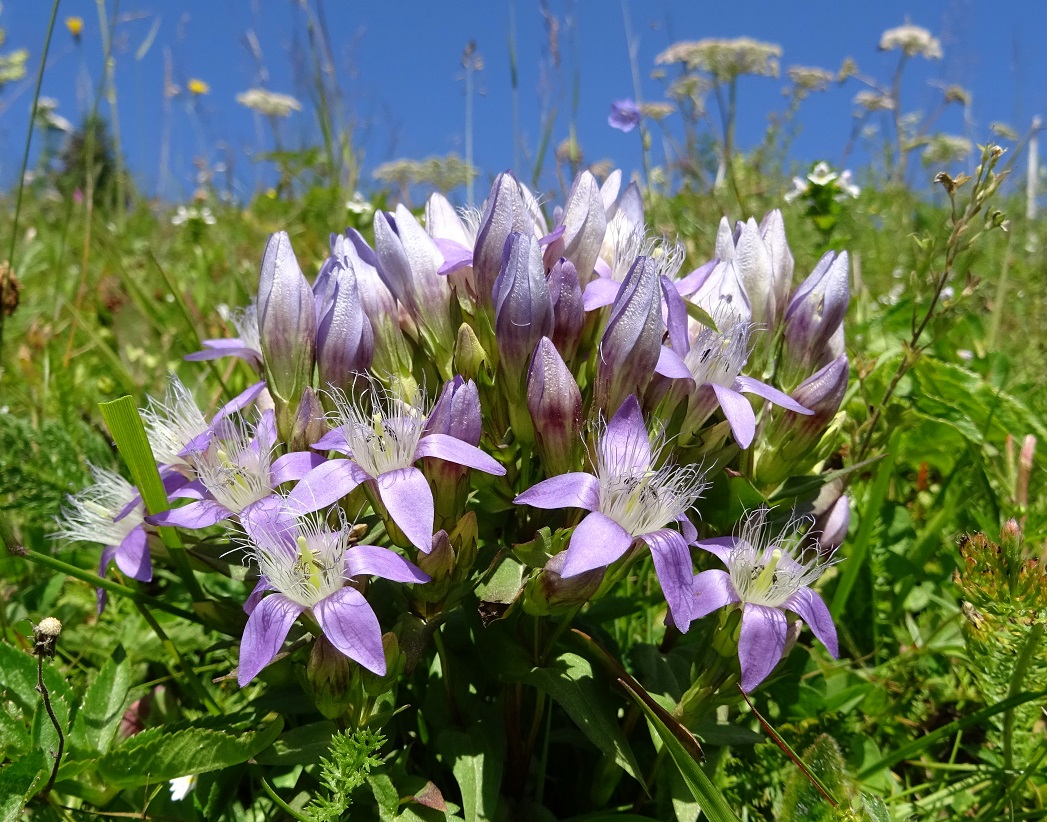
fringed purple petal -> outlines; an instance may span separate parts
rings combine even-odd
[[[264,598],[253,610],[248,619],[242,639],[237,677],[240,687],[244,687],[265,667],[270,663],[279,651],[294,621],[304,608],[281,594],[275,593]]]
[[[571,577],[593,569],[607,566],[619,559],[629,548],[634,538],[616,522],[598,511],[593,511],[587,515],[575,529],[570,539],[561,576],[565,578]]]
[[[299,451],[286,454],[278,458],[272,463],[270,476],[272,487],[276,487],[284,482],[300,480],[313,469],[323,464],[326,460],[319,453]]]
[[[381,676],[386,674],[386,666],[380,625],[372,609],[360,592],[350,587],[346,587],[337,591],[315,605],[312,611],[323,633],[335,648],[367,669]]]
[[[788,626],[785,615],[778,609],[767,606],[745,603],[743,610],[738,650],[741,670],[741,688],[746,693],[751,692],[768,676],[780,660],[784,651]]]
[[[697,530],[685,513],[681,514],[676,517],[676,521],[680,524],[682,534],[688,545],[696,545],[698,534]]]
[[[515,498],[514,503],[544,509],[555,509],[567,507],[576,507],[595,512],[599,506],[599,481],[595,476],[582,472],[572,472],[554,476],[538,483]]]
[[[608,271],[608,276],[596,276],[586,285],[583,294],[583,308],[587,312],[613,303],[619,292],[622,284],[612,279]]]
[[[204,528],[215,524],[232,516],[233,512],[213,500],[205,499],[193,502],[180,508],[176,508],[146,517],[145,521],[153,525],[182,527],[188,529]]]
[[[696,597],[696,607],[693,615],[693,619],[699,619],[729,604],[740,601],[728,573],[718,569],[714,569],[701,572],[695,576],[694,585]]]
[[[619,466],[624,470],[648,470],[652,459],[649,434],[645,425],[639,403],[635,395],[628,395],[609,422],[599,446],[607,462],[612,465]]]
[[[779,406],[799,414],[810,415],[815,412],[802,406],[787,394],[773,387],[762,382],[746,376],[738,376],[735,380],[733,387],[735,391],[755,394]]]
[[[478,448],[460,439],[449,435],[435,433],[426,435],[419,440],[415,453],[415,459],[426,457],[434,457],[498,476],[504,476],[507,470],[490,456]]]
[[[727,564],[731,549],[737,544],[738,540],[735,536],[726,536],[699,540],[695,545],[715,555],[722,561]]]
[[[684,301],[675,284],[663,275],[661,282],[663,298],[666,308],[666,326],[671,348],[681,358],[685,356],[690,348],[688,333],[688,317]]]
[[[803,619],[826,648],[833,658],[838,658],[839,654],[837,632],[829,610],[820,596],[808,587],[803,587],[787,600],[782,606],[793,611]]]
[[[110,564],[113,560],[118,550],[118,546],[110,545],[103,548],[100,559],[99,566],[98,575],[104,577]]]
[[[669,347],[661,346],[659,353],[659,357],[655,369],[657,374],[674,379],[684,379],[693,380],[693,375],[681,357]]]
[[[269,581],[265,576],[261,576],[252,591],[248,596],[243,606],[244,612],[250,616],[262,600],[264,595],[271,587]]]
[[[472,264],[473,256],[473,250],[453,240],[436,237],[433,240],[444,261],[438,270],[439,275],[447,275]]]
[[[732,389],[713,383],[712,388],[734,435],[736,441],[740,448],[745,449],[750,445],[755,435],[756,419],[752,407],[747,399]]]
[[[425,553],[431,552],[434,521],[434,502],[432,492],[424,476],[417,468],[409,467],[381,474],[377,479],[379,494],[391,517],[411,543]]]
[[[355,545],[346,553],[346,577],[352,577],[360,575],[375,576],[396,582],[413,583],[425,583],[431,578],[412,563],[387,548],[369,545]]]
[[[264,380],[252,384],[247,388],[223,406],[216,412],[212,421],[212,425],[232,413],[240,411],[258,398],[266,388],[266,384]]]
[[[288,506],[299,513],[310,513],[329,506],[369,479],[368,475],[352,461],[347,459],[334,459],[326,462],[313,469],[303,477],[289,494],[287,500]]]
[[[681,632],[686,632],[695,618],[696,600],[694,590],[694,580],[693,565],[686,541],[679,532],[664,528],[642,535],[641,539],[650,547],[657,577],[668,605],[672,621]]]
[[[316,442],[311,447],[319,451],[335,451],[351,456],[351,450],[348,444],[343,427],[339,427],[330,431],[324,435]]]
[[[147,543],[147,535],[144,525],[140,524],[128,533],[117,548],[115,556],[116,563],[122,572],[139,581],[150,581],[152,577],[152,565]]]

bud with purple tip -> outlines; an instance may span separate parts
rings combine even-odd
[[[811,274],[796,290],[785,313],[783,356],[781,379],[786,388],[797,385],[813,372],[840,355],[841,330],[849,302],[849,261],[847,253],[830,251],[823,256]]]
[[[577,272],[573,263],[565,258],[560,258],[548,273],[547,284],[553,308],[554,323],[552,341],[565,360],[572,360],[578,348],[585,320],[585,313],[583,305],[583,296]]]
[[[847,388],[849,376],[849,364],[846,355],[841,355],[802,383],[790,395],[795,401],[813,413],[805,415],[786,410],[773,419],[762,437],[756,475],[759,482],[767,486],[775,485],[788,477],[805,470],[824,456],[816,447],[831,424],[841,404]]]
[[[545,255],[550,267],[557,258],[565,257],[573,263],[580,281],[585,284],[590,280],[603,243],[607,227],[606,209],[599,187],[591,172],[585,171],[575,179],[568,196],[562,216],[563,236],[550,245]]]
[[[478,389],[475,382],[456,375],[452,380],[446,383],[426,422],[424,436],[438,434],[453,437],[474,446],[479,446],[482,430],[481,412]],[[462,514],[469,491],[469,468],[446,460],[428,457],[423,459],[422,470],[433,489],[436,521],[435,528],[452,527]]]
[[[582,444],[581,433],[582,398],[576,381],[550,339],[544,337],[536,347],[527,379],[527,404],[534,430],[536,445],[543,468],[548,476],[566,473],[577,468]]]
[[[474,249],[473,268],[478,298],[483,306],[489,306],[495,280],[500,273],[505,243],[511,233],[534,234],[534,221],[530,209],[525,201],[520,184],[510,172],[502,172],[495,180],[485,205]]]
[[[312,383],[317,329],[315,302],[313,292],[301,271],[286,232],[281,231],[269,236],[260,271],[258,302],[259,335],[268,389],[275,403],[277,428],[282,438],[289,439],[291,427],[302,391]]]
[[[348,390],[356,374],[366,372],[372,364],[374,352],[374,336],[370,322],[362,307],[354,270],[347,259],[345,264],[335,260],[328,270],[327,286],[317,308],[318,319],[316,356],[320,386],[326,389],[330,387]]]

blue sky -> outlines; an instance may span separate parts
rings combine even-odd
[[[460,57],[467,43],[474,40],[484,63],[475,100],[475,161],[485,178],[518,162],[524,178],[531,169],[515,140],[508,45],[514,19],[519,78],[520,142],[533,154],[541,135],[542,111],[557,107],[553,145],[567,137],[573,120],[586,160],[610,159],[630,172],[640,166],[639,139],[607,126],[610,102],[634,94],[621,3],[613,0],[548,0],[546,12],[558,22],[559,69],[552,69],[546,18],[537,0],[507,2],[395,0],[377,3],[327,1],[322,4],[344,111],[356,125],[356,143],[364,157],[364,188],[376,164],[395,158],[464,153],[465,94]],[[120,130],[128,162],[143,190],[177,200],[192,193],[195,156],[229,163],[236,193],[247,197],[271,172],[250,158],[273,147],[271,132],[235,101],[236,94],[256,85],[307,99],[306,18],[300,3],[289,0],[121,0],[114,50]],[[938,98],[930,83],[959,83],[973,92],[972,123],[965,125],[957,108],[938,122],[941,130],[985,139],[990,122],[1003,121],[1024,132],[1032,116],[1047,111],[1047,52],[1038,45],[1047,26],[1047,2],[1022,0],[989,8],[972,0],[882,0],[874,4],[828,0],[752,0],[744,4],[686,0],[627,0],[645,99],[661,100],[665,85],[650,77],[656,55],[672,41],[744,35],[783,46],[782,68],[799,63],[836,70],[847,55],[855,59],[863,72],[887,82],[898,57],[876,51],[880,33],[907,20],[929,29],[943,41],[943,61],[914,60],[906,70],[904,108],[929,110]],[[76,123],[90,108],[103,61],[96,0],[62,0],[42,93],[59,100],[59,113]],[[9,185],[16,176],[38,62],[51,5],[47,0],[7,0],[0,21],[7,32],[6,48],[29,48],[31,76],[0,93],[0,184]],[[798,117],[802,129],[790,153],[796,163],[839,159],[852,129],[853,97],[862,87],[853,81],[805,101]],[[783,80],[744,78],[739,87],[738,140],[743,147],[757,143],[765,132],[768,112],[783,108]],[[280,125],[282,144],[292,146],[319,142],[310,105]],[[176,85],[197,77],[210,84],[210,93],[189,104],[187,96],[175,98],[165,113],[163,90],[166,54]],[[60,21],[75,14],[86,21],[81,43],[76,44]],[[249,30],[258,39],[260,63],[245,44]],[[161,145],[169,141],[168,162],[161,176]],[[861,165],[866,158],[859,154],[849,164]]]

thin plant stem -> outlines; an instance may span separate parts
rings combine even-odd
[[[638,45],[632,29],[629,7],[629,0],[621,0],[623,23],[633,86],[634,101],[639,108],[642,104],[642,91],[638,58]],[[641,138],[642,158],[644,173],[644,189],[650,190],[651,171],[650,164],[650,149],[651,141],[649,129],[641,116],[638,128]]]
[[[42,697],[45,709],[56,731],[58,738],[58,748],[55,756],[55,760],[49,780],[42,791],[44,795],[48,794],[54,786],[64,750],[64,735],[51,703],[48,690],[43,682],[43,660],[44,654],[38,652],[37,656],[38,664],[38,680],[37,689]]]
[[[152,629],[183,674],[181,681],[185,682],[210,713],[215,716],[220,716],[222,711],[211,695],[196,677],[191,675],[192,669],[183,659],[177,648],[163,630],[155,618],[143,604],[135,603],[137,609]]]
[[[37,76],[21,166],[8,254],[8,263],[13,271],[14,255],[18,234],[18,228],[25,184],[25,176],[28,164],[32,136],[34,129],[43,77],[50,45],[59,7],[59,0],[54,0],[45,39],[40,65]],[[3,348],[4,313],[0,309],[0,353]],[[0,279],[0,306],[4,305],[5,280]]]

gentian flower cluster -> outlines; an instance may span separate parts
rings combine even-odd
[[[230,542],[249,570],[242,601],[247,617],[236,678],[242,687],[311,634],[328,666],[331,649],[374,677],[392,676],[404,620],[431,622],[469,601],[495,557],[522,565],[520,590],[504,605],[535,615],[574,614],[650,562],[664,598],[655,604],[674,631],[717,630],[707,614],[741,607],[737,670],[746,692],[765,679],[785,652],[788,626],[801,618],[833,655],[837,649],[831,618],[812,586],[847,530],[847,499],[825,489],[786,501],[810,526],[769,537],[763,508],[735,536],[702,496],[728,470],[767,500],[791,477],[820,471],[849,376],[842,329],[849,295],[847,254],[829,252],[798,286],[780,212],[718,228],[713,259],[688,270],[682,245],[647,231],[641,190],[614,171],[602,185],[587,171],[576,179],[563,206],[549,211],[510,173],[499,174],[480,212],[459,214],[441,194],[431,196],[422,219],[403,206],[375,213],[372,241],[353,229],[336,235],[310,283],[284,231],[271,235],[262,255],[257,300],[231,317],[237,337],[208,341],[189,360],[237,357],[256,381],[207,421],[184,385],[173,379],[166,402],[150,401],[143,417],[172,508],[147,516],[134,489],[114,474],[97,471],[95,487],[72,498],[61,536],[104,543],[101,571],[113,560],[125,575],[148,581],[153,529],[165,525]],[[357,544],[369,531],[375,544]]]

